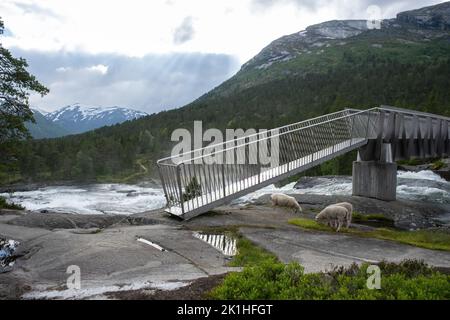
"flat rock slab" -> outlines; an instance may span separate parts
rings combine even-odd
[[[9,239],[13,239],[21,242],[26,241],[43,236],[50,233],[50,231],[44,229],[31,227],[27,227],[11,225],[0,222],[0,237],[8,238]],[[10,221],[5,221],[8,222]]]
[[[430,265],[444,268],[450,266],[450,252],[423,249],[390,241],[337,234],[307,231],[301,229],[295,230],[264,230],[256,228],[240,228],[241,233],[253,242],[275,254],[280,260],[286,263],[296,261],[304,266],[306,272],[317,272],[331,269],[335,266],[348,266],[352,264],[365,262],[374,263],[384,260],[392,262],[399,262],[406,259],[412,259],[423,260]]]
[[[49,230],[60,229],[89,228],[106,228],[122,222],[126,222],[128,218],[127,216],[115,215],[91,215],[69,214],[50,212],[45,213],[35,212],[27,212],[27,213],[9,220],[8,224],[27,227],[40,228]]]
[[[150,225],[148,226],[131,226],[106,229],[98,233],[80,233],[73,230],[43,231],[30,240],[23,242],[18,251],[23,257],[17,260],[13,272],[0,275],[0,295],[6,295],[7,288],[1,288],[3,283],[12,283],[11,277],[24,288],[26,288],[25,298],[59,298],[88,297],[110,291],[131,290],[150,287],[170,289],[185,285],[191,280],[211,275],[225,273],[236,269],[226,267],[227,259],[217,250],[192,236],[192,231],[182,230],[176,227],[163,225]],[[66,285],[69,274],[65,273],[70,265],[80,267],[81,291],[68,290]],[[9,238],[16,239],[21,238],[20,233],[29,228],[0,224],[0,235],[6,226]],[[152,246],[137,241],[138,236],[153,242],[167,250],[161,251]],[[15,292],[21,292],[16,288]]]

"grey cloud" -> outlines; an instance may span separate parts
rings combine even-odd
[[[136,58],[110,54],[93,55],[80,53],[66,53],[62,52],[50,53],[31,51],[26,51],[12,48],[13,55],[25,57],[30,65],[29,70],[45,85],[50,89],[50,94],[42,99],[38,96],[32,95],[30,101],[33,106],[49,110],[54,110],[63,106],[77,102],[84,104],[100,106],[111,106],[115,105],[137,109],[150,113],[185,105],[213,88],[231,76],[239,67],[239,62],[232,56],[217,54],[183,53],[159,55],[147,55],[141,58]],[[107,73],[89,71],[89,68],[101,64],[108,67]]]
[[[251,0],[251,8],[257,11],[262,11],[267,10],[274,6],[279,5],[294,4],[301,10],[315,11],[323,7],[329,6],[334,4],[337,5],[339,12],[348,12],[354,18],[360,18],[364,16],[366,8],[372,5],[376,5],[380,7],[382,11],[395,16],[395,13],[402,11],[414,9],[436,4],[443,2],[438,0],[417,0],[413,2],[405,0],[360,0],[349,3],[348,1],[330,0]]]
[[[13,37],[14,35],[11,30],[6,27],[5,26],[3,36],[8,37]]]
[[[315,10],[316,8],[321,6],[324,2],[328,2],[329,1],[317,0],[281,0],[252,0],[250,4],[252,9],[256,11],[264,11],[269,9],[277,5],[282,5],[294,3],[294,4],[298,5],[299,8],[302,8],[311,10]]]
[[[45,8],[37,4],[33,3],[29,3],[15,2],[14,5],[19,8],[25,13],[38,15],[45,16],[57,19],[61,19],[61,17],[53,11],[47,8]]]
[[[182,22],[176,29],[173,36],[173,40],[175,44],[182,44],[193,39],[195,32],[193,25],[193,18],[191,17],[186,17]]]

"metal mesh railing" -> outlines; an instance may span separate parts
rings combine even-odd
[[[158,167],[167,201],[167,211],[178,216],[194,216],[226,202],[329,160],[335,157],[365,145],[369,139],[374,139],[390,130],[380,126],[381,115],[390,114],[401,114],[412,119],[411,112],[381,108],[375,108],[366,110],[349,109],[281,127],[257,133],[159,160]],[[425,115],[420,114],[413,118],[420,118],[419,124],[424,121]],[[381,124],[385,125],[384,119]]]
[[[345,110],[305,121],[239,138],[188,152],[177,156],[162,159],[157,163],[167,200],[168,211],[174,214],[179,215],[198,210],[210,204],[214,204],[228,198],[253,191],[257,186],[261,187],[283,176],[307,166],[315,165],[319,162],[334,156],[338,153],[361,145],[367,137],[367,127],[371,112],[363,111]]]

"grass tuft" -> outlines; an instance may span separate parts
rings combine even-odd
[[[432,230],[402,231],[384,228],[377,228],[371,231],[364,231],[352,229],[347,229],[343,228],[340,232],[342,233],[365,237],[394,241],[419,247],[436,250],[450,251],[450,234],[443,232]],[[321,231],[334,232],[330,227],[322,225],[311,219],[299,218],[289,220],[289,223],[305,229]]]
[[[235,255],[229,265],[233,267],[239,267],[254,266],[262,264],[268,262],[273,262],[277,261],[276,256],[264,249],[260,247],[255,245],[249,240],[239,235],[237,242],[237,255]]]

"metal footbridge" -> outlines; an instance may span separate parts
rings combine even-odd
[[[384,106],[365,110],[349,109],[269,130],[263,131],[159,160],[157,164],[167,202],[166,211],[184,219],[189,219],[233,200],[311,168],[355,149],[359,149],[359,156],[366,161],[373,160],[378,161],[383,159],[383,146],[389,145],[389,153],[393,160],[440,157],[450,155],[450,118],[432,114],[391,107]]]

